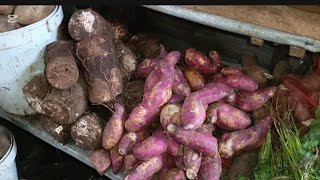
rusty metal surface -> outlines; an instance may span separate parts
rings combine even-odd
[[[295,46],[303,48],[312,52],[320,52],[320,41],[316,39],[297,35],[284,32],[273,29],[252,24],[239,21],[224,17],[192,10],[178,6],[159,5],[161,6],[143,6],[156,11],[174,16],[191,21],[208,26],[227,31],[248,36],[263,39],[268,41],[277,43],[282,44]]]
[[[44,131],[41,126],[39,121],[35,122],[36,121],[32,121],[32,123],[24,117],[22,116],[18,116],[6,113],[3,109],[0,108],[0,117],[5,119],[13,123],[22,129],[23,129],[28,132],[37,137],[43,141],[66,153],[84,163],[92,167],[90,163],[89,156],[90,152],[81,149],[74,144],[73,143],[69,143],[65,145],[61,145],[63,144],[57,142],[53,139],[51,135]],[[122,175],[114,175],[112,172],[111,168],[109,168],[105,175],[111,179],[116,180],[120,180],[122,179]]]

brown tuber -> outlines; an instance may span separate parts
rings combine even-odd
[[[71,125],[66,125],[60,124],[52,120],[48,117],[46,116],[42,116],[41,120],[41,124],[42,128],[50,134],[54,139],[63,144],[65,144],[69,141],[70,137],[70,131]]]
[[[50,85],[56,88],[61,90],[69,88],[77,82],[79,77],[79,71],[77,66],[76,61],[73,55],[71,44],[68,42],[63,40],[59,40],[52,43],[47,46],[45,50],[44,57],[45,65],[46,65],[45,69],[45,73],[48,81]]]
[[[72,125],[71,130],[71,136],[76,145],[85,150],[92,150],[97,148],[101,146],[102,134],[103,129],[102,126],[100,117],[98,116],[94,113],[89,113],[82,116]]]
[[[76,50],[82,64],[85,70],[85,78],[89,86],[88,88],[90,101],[95,104],[99,104],[108,103],[112,101],[117,95],[121,94],[123,90],[122,75],[121,71],[118,65],[118,59],[114,44],[111,39],[100,36],[93,36],[86,38],[76,44]]]
[[[121,43],[117,43],[116,45],[116,49],[118,56],[119,65],[121,72],[123,76],[123,81],[128,81],[134,73],[136,69],[137,65],[137,62],[136,57],[128,47]]]

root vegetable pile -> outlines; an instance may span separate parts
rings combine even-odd
[[[243,68],[225,67],[218,52],[213,50],[206,54],[193,48],[186,49],[185,52],[173,51],[167,52],[164,46],[157,40],[143,34],[139,34],[130,38],[125,42],[124,35],[119,34],[115,36],[115,29],[119,33],[118,23],[110,23],[96,12],[90,9],[83,9],[75,12],[71,17],[68,26],[68,30],[75,43],[60,40],[49,45],[45,48],[45,62],[46,68],[45,75],[35,77],[24,87],[24,93],[29,103],[38,113],[42,114],[42,127],[59,142],[66,144],[70,138],[82,149],[90,151],[91,155],[90,160],[93,167],[102,175],[111,167],[114,174],[124,172],[124,179],[132,180],[141,179],[151,179],[156,176],[162,179],[199,179],[208,180],[220,178],[223,166],[223,158],[232,158],[242,152],[259,147],[263,142],[273,122],[272,118],[266,113],[257,124],[252,125],[251,112],[260,108],[272,98],[278,87],[268,86],[267,82],[271,76],[264,69],[259,67],[252,56],[248,55],[242,58]],[[98,105],[104,105],[112,113],[107,118],[91,110]],[[78,76],[84,74],[85,83]],[[126,36],[130,36],[125,28]]]

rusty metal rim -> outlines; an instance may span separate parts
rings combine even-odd
[[[220,16],[197,11],[190,9],[177,6],[161,5],[157,6],[151,5],[147,5],[142,7],[144,7],[163,13],[184,19],[201,24],[223,30],[252,37],[263,39],[272,42],[282,44],[295,46],[303,48],[312,52],[320,52],[320,40],[304,36],[302,36],[285,32],[249,23],[243,22]]]

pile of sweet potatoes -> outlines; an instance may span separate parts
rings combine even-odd
[[[224,66],[218,51],[212,51],[207,55],[193,48],[188,48],[185,52],[173,51],[169,52],[156,40],[141,34],[134,36],[123,42],[114,33],[114,27],[99,14],[89,9],[76,11],[71,17],[68,28],[71,36],[75,42],[59,41],[52,43],[46,48],[45,55],[46,70],[43,76],[39,76],[30,81],[24,89],[25,94],[32,107],[39,113],[43,114],[43,122],[44,128],[61,142],[66,143],[70,136],[81,149],[90,150],[90,160],[93,166],[102,176],[110,166],[114,174],[124,172],[124,179],[130,180],[159,178],[164,179],[219,179],[222,171],[223,159],[231,159],[233,156],[261,145],[273,122],[269,114],[263,117],[261,121],[253,125],[250,113],[260,108],[275,94],[277,87],[268,86],[268,81],[271,77],[266,70],[256,65],[252,62],[245,64],[240,68]],[[107,121],[89,108],[98,103],[108,107],[112,111],[112,115]],[[83,72],[84,80],[80,77]]]

